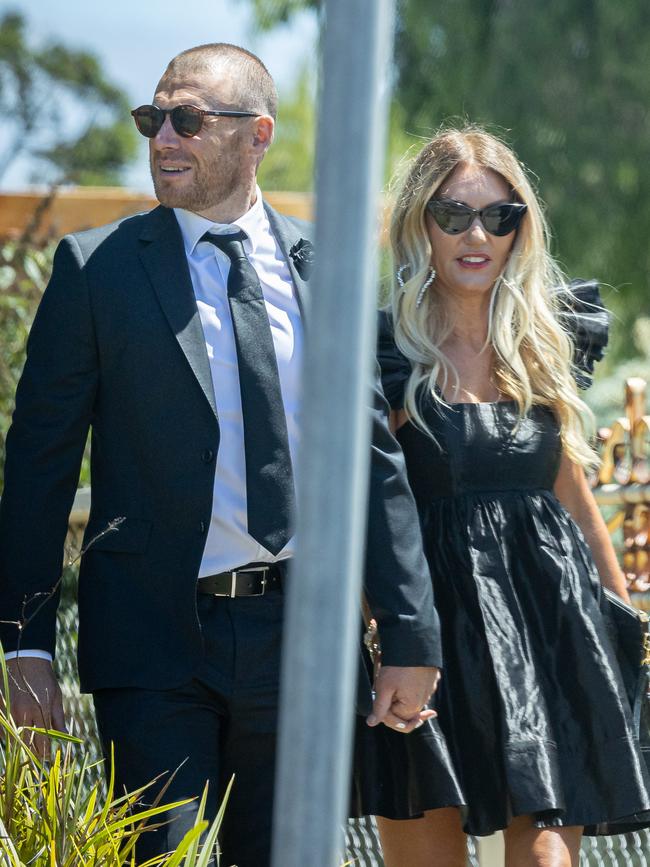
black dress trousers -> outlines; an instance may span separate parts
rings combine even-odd
[[[240,867],[264,867],[270,863],[270,853],[283,605],[284,597],[281,590],[273,590],[262,596],[231,598],[198,595],[198,605],[205,645],[205,660],[193,679],[179,688],[167,690],[109,689],[94,692],[95,709],[105,756],[110,756],[110,742],[114,742],[117,789],[131,791],[163,775],[143,796],[143,802],[151,803],[172,772],[178,769],[164,798],[165,803],[192,797],[198,800],[165,816],[170,820],[159,830],[142,834],[136,851],[139,862],[175,848],[194,822],[198,802],[207,781],[209,790],[206,819],[215,817],[230,777],[235,777],[220,836],[222,864]]]

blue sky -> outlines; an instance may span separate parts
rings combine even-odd
[[[282,91],[291,88],[292,80],[313,52],[317,30],[313,17],[307,14],[301,16],[289,27],[284,27],[270,35],[255,35],[249,4],[246,0],[179,0],[173,3],[161,0],[62,0],[1,0],[0,15],[10,10],[16,10],[24,14],[28,22],[30,37],[36,44],[53,36],[72,47],[89,50],[98,55],[109,77],[126,91],[134,107],[150,100],[156,83],[170,58],[180,51],[193,45],[213,41],[225,41],[241,44],[257,53],[265,63]],[[151,190],[146,157],[146,141],[142,139],[139,161],[126,174],[125,183],[135,189],[147,192]],[[27,184],[29,175],[26,164],[17,159],[1,182],[4,190],[19,190]]]

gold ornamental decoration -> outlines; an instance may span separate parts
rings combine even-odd
[[[650,434],[650,416],[646,412],[647,383],[642,378],[629,378],[625,385],[625,414],[615,420],[611,427],[599,429],[599,447],[602,463],[597,476],[592,481],[597,502],[602,508],[614,507],[614,511],[607,519],[608,529],[613,535],[622,530],[621,560],[630,591],[640,595],[633,597],[636,605],[650,611],[650,465],[649,456]]]

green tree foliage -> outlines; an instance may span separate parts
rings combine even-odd
[[[626,334],[638,314],[650,314],[650,249],[646,229],[650,222],[650,5],[644,0],[549,0],[539,5],[520,0],[449,0],[431,5],[430,0],[404,0],[398,3],[395,60],[396,78],[393,141],[404,141],[398,130],[425,137],[448,119],[481,123],[506,138],[538,178],[538,189],[546,204],[556,240],[554,249],[570,275],[594,276],[618,289],[606,298],[619,317],[618,334]],[[285,22],[299,11],[319,8],[319,0],[253,0],[259,25],[266,28]],[[633,352],[632,341],[617,340],[618,353]]]
[[[281,24],[287,23],[293,15],[306,9],[318,9],[321,5],[319,0],[252,0],[252,3],[256,20],[259,26],[264,29],[268,29]]]
[[[29,155],[38,167],[35,179],[56,183],[113,184],[118,182],[121,169],[135,157],[137,135],[130,120],[127,96],[107,80],[95,55],[52,42],[40,47],[32,47],[27,39],[25,18],[19,12],[7,12],[0,20],[0,120],[3,130],[3,145],[0,149],[0,178],[17,157]],[[72,120],[78,129],[72,138],[64,131],[70,127]]]

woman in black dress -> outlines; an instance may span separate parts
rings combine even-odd
[[[567,284],[548,251],[546,226],[540,205],[521,165],[505,144],[475,127],[438,134],[417,156],[400,192],[392,219],[391,240],[396,276],[391,308],[380,313],[379,353],[384,386],[417,504],[442,627],[444,671],[434,702],[438,715],[407,736],[385,728],[358,727],[357,746],[357,812],[377,814],[387,867],[462,867],[466,856],[464,832],[485,835],[504,828],[508,867],[576,867],[583,830],[596,834],[606,823],[628,817],[640,827],[650,824],[650,782],[634,736],[625,694],[599,609],[600,582],[627,600],[627,590],[610,539],[584,475],[597,459],[584,436],[582,419],[587,411],[578,392],[606,341],[607,320],[595,284]],[[578,346],[582,369],[572,364]]]

